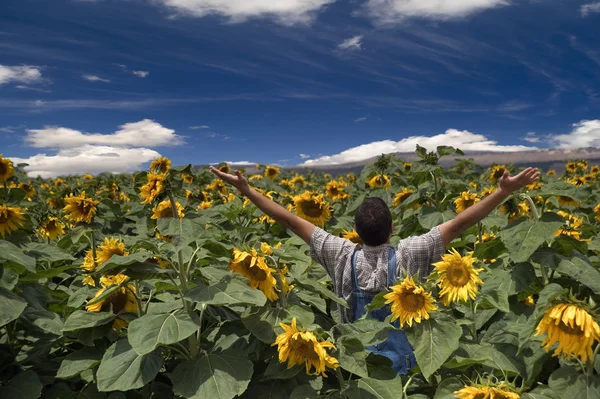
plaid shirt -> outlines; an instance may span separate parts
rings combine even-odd
[[[325,267],[332,279],[336,294],[351,304],[353,291],[351,262],[353,253],[358,245],[348,240],[332,235],[317,227],[312,234],[310,242],[310,251],[312,259]],[[431,231],[423,235],[410,237],[400,241],[396,248],[397,269],[395,279],[402,281],[405,267],[410,275],[417,276],[422,279],[428,276],[433,268],[431,264],[440,260],[445,251],[439,227],[434,227]],[[374,247],[364,245],[357,255],[356,260],[356,271],[359,288],[366,294],[373,295],[387,289],[387,268],[389,243]],[[342,322],[350,322],[352,317],[350,309],[341,308]]]

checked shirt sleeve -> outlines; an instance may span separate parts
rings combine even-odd
[[[310,254],[312,259],[326,268],[333,281],[341,281],[345,263],[344,261],[348,254],[353,252],[353,248],[357,245],[347,240],[328,233],[317,226],[313,232],[310,242]]]
[[[423,279],[429,275],[433,269],[432,263],[438,262],[445,252],[445,248],[439,228],[436,226],[428,233],[418,236],[410,237],[399,242],[399,249],[407,254],[409,260],[407,266],[409,275],[418,275],[419,279]]]

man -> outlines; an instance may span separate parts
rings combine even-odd
[[[452,220],[435,227],[425,234],[401,240],[395,248],[388,244],[393,231],[392,216],[386,203],[378,197],[367,198],[358,209],[355,215],[355,228],[364,245],[361,250],[355,243],[330,234],[294,214],[251,188],[245,178],[236,170],[234,175],[224,173],[210,166],[211,172],[236,188],[262,211],[302,238],[310,247],[311,257],[326,268],[333,281],[336,294],[342,297],[350,304],[350,309],[341,309],[342,321],[347,322],[359,319],[365,312],[364,308],[376,294],[387,289],[394,281],[403,279],[403,267],[412,276],[416,275],[422,279],[432,272],[432,264],[440,260],[445,251],[445,247],[467,229],[483,219],[514,192],[537,180],[541,173],[535,168],[528,168],[512,178],[506,170],[499,182],[499,189],[482,200],[464,211]],[[406,374],[416,363],[409,343],[401,330],[391,331],[386,341],[368,349],[392,359],[394,369],[400,374]],[[382,322],[390,312],[385,308],[370,314]]]

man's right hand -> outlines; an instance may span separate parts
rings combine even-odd
[[[227,183],[228,183],[238,189],[242,195],[247,195],[250,190],[250,187],[247,180],[243,177],[239,170],[234,171],[235,175],[225,173],[217,169],[210,165],[209,169],[211,172],[220,178]]]

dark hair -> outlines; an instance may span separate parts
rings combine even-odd
[[[385,243],[389,240],[392,223],[392,216],[388,206],[381,198],[375,197],[371,197],[364,200],[358,209],[355,215],[355,228],[363,243],[369,246],[377,246]]]

